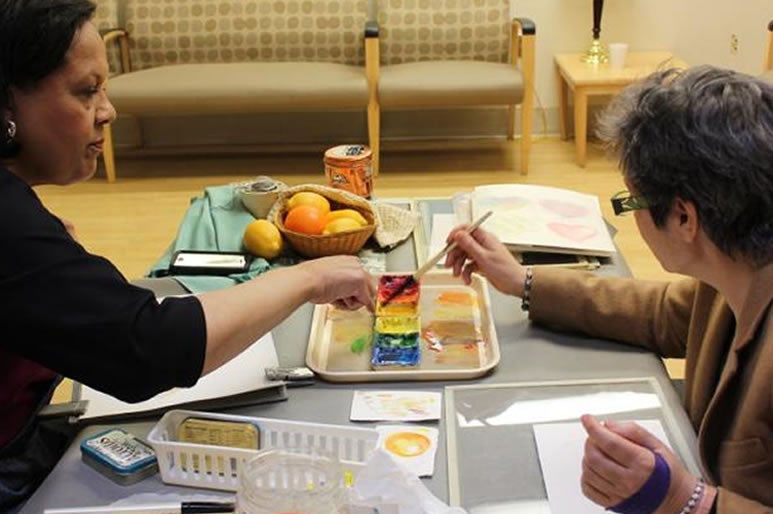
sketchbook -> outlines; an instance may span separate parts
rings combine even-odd
[[[191,388],[176,388],[163,392],[148,400],[137,403],[127,403],[84,385],[80,385],[80,400],[88,400],[86,412],[81,416],[81,420],[95,421],[106,418],[128,418],[160,414],[172,406],[192,409],[227,408],[283,400],[287,398],[284,382],[269,381],[265,375],[265,368],[277,366],[278,362],[272,334],[268,333],[232,360],[202,378]]]
[[[609,257],[617,251],[603,217],[597,196],[560,188],[520,184],[497,184],[476,187],[472,194],[472,219],[476,218],[489,209],[494,213],[486,222],[485,228],[494,234],[514,252],[540,252]]]

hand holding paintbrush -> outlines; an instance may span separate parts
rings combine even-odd
[[[423,275],[431,269],[450,251],[456,247],[456,242],[451,242],[446,244],[444,248],[430,258],[418,269],[411,275],[406,276],[402,284],[401,284],[393,290],[381,301],[381,306],[386,305],[396,297],[406,290],[412,283],[418,283]],[[489,210],[467,227],[466,231],[469,235],[491,216],[492,212]]]

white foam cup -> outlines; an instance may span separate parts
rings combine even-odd
[[[628,50],[628,43],[609,43],[609,63],[610,67],[614,68],[621,69],[625,67],[626,58]]]

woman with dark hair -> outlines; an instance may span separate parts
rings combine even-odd
[[[773,223],[773,85],[747,75],[710,67],[697,67],[684,71],[664,70],[624,90],[602,116],[600,133],[619,159],[628,191],[611,199],[616,215],[632,211],[640,234],[666,270],[692,277],[667,284],[620,278],[604,278],[576,271],[522,267],[493,235],[480,228],[470,236],[458,227],[448,237],[459,246],[447,256],[446,265],[468,282],[471,272],[482,272],[499,291],[521,297],[532,321],[648,348],[663,357],[686,358],[685,407],[698,435],[698,447],[707,482],[691,475],[663,443],[635,423],[600,422],[589,415],[581,418],[588,435],[582,467],[582,489],[589,499],[615,512],[699,513],[768,513],[773,511]]]
[[[96,6],[87,0],[0,0],[0,238],[4,245],[0,257],[0,321],[5,333],[0,342],[0,510],[5,512],[31,494],[67,446],[71,435],[36,419],[36,412],[48,402],[61,374],[129,402],[141,401],[172,387],[186,387],[234,357],[303,304],[335,302],[350,308],[373,304],[374,283],[355,256],[320,259],[267,273],[251,281],[228,289],[182,298],[168,298],[159,304],[151,291],[130,284],[110,262],[86,251],[69,233],[68,226],[44,207],[32,187],[44,184],[65,185],[88,179],[95,173],[102,147],[104,127],[117,115],[104,92],[108,69],[104,43],[90,19]]]

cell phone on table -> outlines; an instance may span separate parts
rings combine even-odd
[[[252,258],[249,254],[236,252],[180,250],[173,254],[168,270],[170,275],[216,275],[220,276],[248,272]]]

